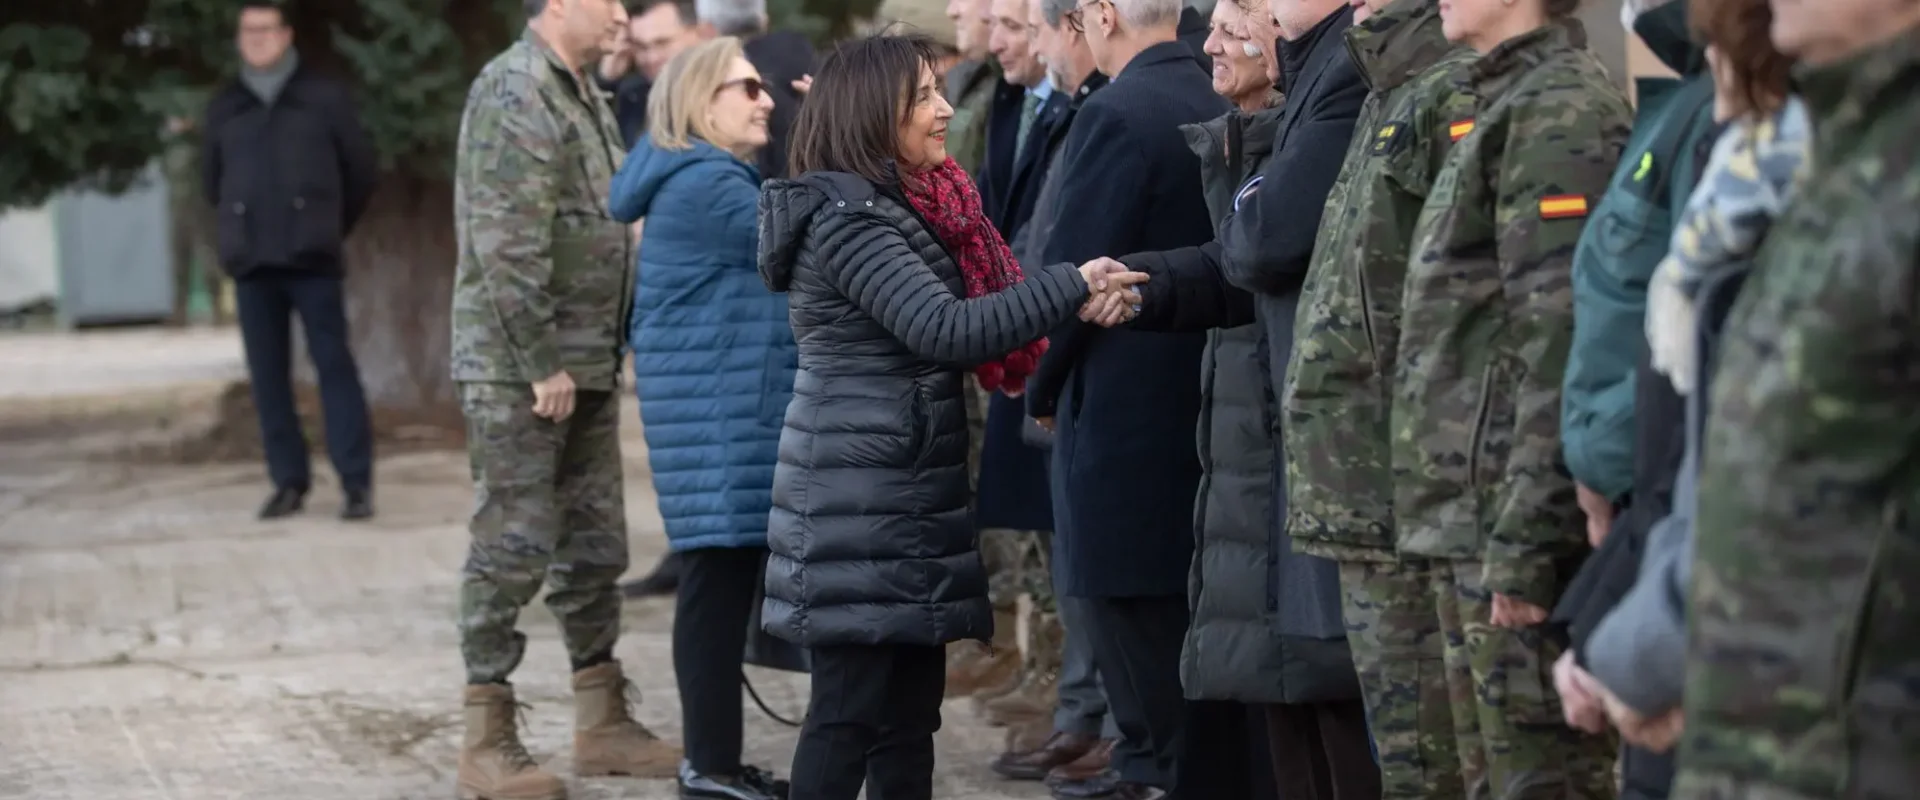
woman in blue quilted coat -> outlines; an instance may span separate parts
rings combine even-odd
[[[767,141],[772,98],[736,40],[727,36],[690,49],[667,64],[648,97],[648,130],[612,182],[610,210],[621,221],[645,220],[628,335],[652,475],[671,548],[683,560],[673,638],[674,664],[682,703],[686,756],[679,775],[683,797],[752,800],[785,796],[785,788],[768,773],[742,764],[741,659],[766,555],[771,488],[783,418],[792,392],[797,354],[785,296],[770,292],[758,276],[756,207],[760,181],[752,160]]]

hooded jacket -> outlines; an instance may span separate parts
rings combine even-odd
[[[639,253],[627,336],[653,480],[670,545],[675,550],[714,547],[764,546],[773,472],[782,420],[792,391],[796,352],[785,297],[767,290],[756,270],[758,174],[750,165],[702,140],[683,150],[665,150],[643,136],[612,181],[609,208],[622,223],[646,217],[646,243]]]
[[[1571,252],[1584,226],[1587,208],[1603,193],[1627,136],[1631,113],[1625,98],[1590,50],[1578,20],[1562,19],[1503,43],[1471,64],[1468,81],[1480,101],[1474,119],[1455,124],[1461,137],[1440,173],[1419,216],[1410,259],[1393,397],[1396,535],[1402,553],[1482,563],[1485,588],[1540,606],[1551,606],[1563,586],[1565,568],[1587,548],[1574,491],[1561,462],[1559,440],[1560,391],[1572,329]]]
[[[896,188],[844,173],[812,173],[792,181],[768,181],[760,196],[759,270],[768,288],[787,293],[798,358],[793,401],[787,406],[773,479],[763,625],[767,632],[800,645],[885,644],[935,645],[962,639],[990,639],[993,622],[971,509],[967,462],[968,430],[963,401],[966,368],[1003,356],[1074,316],[1089,292],[1073,264],[1032,268],[1021,283],[989,296],[969,300],[958,264]]]
[[[1346,32],[1347,48],[1370,90],[1333,189],[1305,281],[1294,331],[1294,356],[1278,397],[1286,429],[1287,532],[1304,552],[1344,560],[1393,560],[1394,554],[1388,384],[1398,344],[1401,296],[1414,224],[1434,179],[1451,148],[1450,124],[1472,117],[1474,98],[1461,87],[1473,51],[1451,45],[1443,36],[1437,5],[1428,0],[1400,0]]]

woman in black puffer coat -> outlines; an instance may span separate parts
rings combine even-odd
[[[945,128],[953,113],[935,85],[936,49],[922,37],[879,36],[843,44],[821,67],[795,127],[791,166],[800,178],[766,183],[761,193],[760,271],[769,288],[787,293],[799,360],[774,477],[763,623],[769,633],[810,649],[812,702],[794,758],[791,800],[852,800],[870,777],[873,795],[893,800],[926,800],[932,796],[933,742],[944,685],[944,643],[992,637],[992,615],[970,507],[962,369],[973,369],[986,385],[1017,394],[1047,330],[1072,318],[1090,296],[1090,283],[1122,288],[1145,278],[1128,272],[1110,276],[1060,263],[1024,276],[983,214],[966,175],[945,155]]]

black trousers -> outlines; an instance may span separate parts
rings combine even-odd
[[[945,683],[945,649],[937,646],[897,645],[849,645],[811,648],[812,684],[810,707],[794,755],[789,800],[855,800],[864,782],[868,800],[932,800],[935,759],[933,735],[941,725],[940,709]]]
[[[1166,596],[1088,599],[1089,619],[1095,659],[1121,739],[1112,752],[1112,764],[1122,780],[1172,791],[1182,744],[1183,719],[1186,709],[1178,665],[1190,617],[1185,596]]]
[[[308,445],[296,408],[292,382],[292,318],[298,314],[319,385],[328,454],[344,488],[350,491],[370,489],[372,474],[372,438],[366,398],[349,344],[341,277],[285,269],[260,268],[235,281],[238,319],[270,477],[276,488],[305,492],[312,485]]]
[[[1175,789],[1169,794],[1169,800],[1292,800],[1278,795],[1266,731],[1265,706],[1226,701],[1187,700],[1183,748],[1178,764]]]
[[[767,549],[749,548],[706,548],[679,552],[681,571],[673,633],[673,660],[682,708],[686,758],[693,769],[705,775],[731,775],[740,773],[744,722],[741,690],[742,660],[757,586],[762,579]]]
[[[1281,797],[1290,800],[1379,800],[1383,794],[1380,773],[1374,758],[1363,702],[1358,700],[1311,704],[1277,704],[1265,706],[1268,738],[1274,775]]]

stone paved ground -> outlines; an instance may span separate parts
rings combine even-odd
[[[167,401],[188,411],[152,412],[178,423],[220,380],[238,372],[238,343],[226,332],[175,335],[144,331],[78,336],[0,336],[0,800],[409,800],[452,797],[460,673],[452,621],[453,584],[464,546],[465,464],[458,453],[419,453],[383,459],[379,467],[380,517],[370,525],[340,525],[331,484],[317,486],[307,516],[266,525],[250,518],[263,490],[257,464],[182,467],[107,456],[140,428],[72,422],[79,395],[109,395],[120,412],[171,386]],[[529,747],[548,763],[565,771],[570,717],[564,656],[550,617],[537,602],[522,621],[533,640],[517,683],[531,708]],[[645,695],[638,715],[654,729],[677,739],[679,726],[669,655],[670,603],[630,603],[619,654]],[[1011,800],[1044,797],[1037,787],[1000,783],[982,768],[1002,739],[957,704],[949,704],[936,797]],[[628,442],[629,509],[636,569],[652,564],[663,544],[636,434]],[[785,768],[795,737],[748,706],[748,759]],[[673,798],[671,783],[596,778],[574,784],[575,798]],[[804,710],[805,677],[755,671],[751,678],[771,706],[789,717]],[[66,411],[66,424],[5,425],[10,414],[49,414]]]

